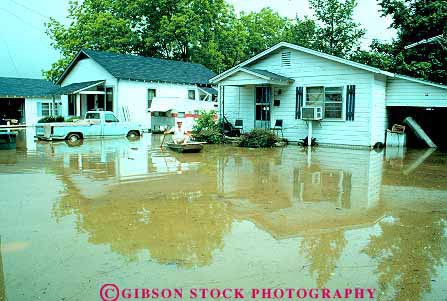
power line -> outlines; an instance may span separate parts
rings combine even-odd
[[[15,71],[17,76],[20,77],[20,72],[19,72],[16,64],[12,55],[9,47],[6,41],[3,36],[4,35],[0,35],[0,37],[5,46],[6,49],[10,60]]]
[[[26,21],[22,18],[16,14],[5,8],[1,7],[0,6],[0,10],[2,10],[15,17],[25,24],[29,26],[31,28],[39,32],[40,33],[42,32],[41,29],[39,29],[34,25]]]
[[[35,9],[25,5],[21,3],[14,0],[8,0],[11,2],[17,5],[23,7],[21,8],[25,8],[25,9],[38,15],[45,18],[49,18],[49,16],[45,15],[37,10],[35,10]]]

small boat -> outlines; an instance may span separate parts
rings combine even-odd
[[[195,142],[188,142],[190,143],[182,144],[168,143],[167,146],[172,150],[181,153],[196,153],[200,152],[203,148],[203,144],[205,143]]]

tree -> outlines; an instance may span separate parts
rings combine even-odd
[[[47,24],[47,33],[53,41],[52,46],[61,52],[61,59],[53,64],[51,70],[45,71],[43,76],[53,80],[57,79],[70,61],[79,50],[84,48],[157,57],[187,61],[195,60],[214,70],[222,70],[235,62],[231,59],[226,59],[227,53],[224,46],[228,43],[234,47],[237,55],[241,55],[241,46],[233,29],[228,27],[236,24],[233,9],[223,0],[155,0],[151,1],[141,0],[86,0],[81,3],[74,1],[70,2],[68,18],[72,22],[67,26],[52,18]]]
[[[443,83],[447,83],[447,51],[437,43],[423,44],[408,50],[404,47],[424,39],[428,39],[438,35],[443,35],[447,37],[447,0],[382,0],[380,2],[384,16],[390,16],[393,20],[391,27],[398,31],[398,37],[388,52],[391,56],[396,57],[393,66],[393,71],[404,74]]]
[[[283,40],[288,29],[289,22],[288,22],[287,18],[282,17],[276,12],[269,8],[264,8],[257,13],[252,12],[248,14],[242,13],[240,17],[240,21],[242,26],[245,30],[246,37],[247,39],[245,47],[245,51],[246,59],[253,56],[282,41]]]
[[[357,5],[357,0],[309,0],[310,6],[314,11],[318,26],[316,30],[317,39],[315,40],[314,48],[320,51],[330,54],[343,57],[348,57],[354,53],[358,48],[361,39],[365,33],[365,30],[359,28],[359,24],[353,21],[353,16],[354,10]]]
[[[313,48],[316,41],[316,33],[317,27],[315,21],[306,17],[302,19],[298,18],[289,23],[289,27],[284,36],[284,40],[290,43],[298,45],[309,48]]]

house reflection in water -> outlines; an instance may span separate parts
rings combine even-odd
[[[149,259],[163,266],[172,265],[188,269],[194,269],[206,266],[213,270],[215,262],[234,255],[226,243],[236,243],[234,234],[242,225],[251,224],[275,241],[293,241],[297,248],[291,251],[300,256],[309,275],[315,280],[317,287],[346,283],[336,278],[342,266],[353,278],[365,277],[390,300],[424,299],[433,286],[432,281],[446,257],[446,215],[435,208],[442,208],[442,200],[447,198],[447,183],[445,177],[436,177],[429,181],[423,180],[431,174],[443,174],[433,170],[430,161],[447,163],[447,158],[410,152],[399,159],[385,159],[384,152],[325,148],[315,148],[310,155],[295,146],[279,149],[254,150],[222,146],[207,146],[205,153],[185,155],[159,150],[157,138],[148,136],[139,141],[122,141],[115,145],[110,142],[86,142],[82,146],[70,148],[63,144],[42,147],[55,158],[52,169],[65,185],[66,192],[53,208],[53,217],[60,220],[67,216],[76,215],[76,231],[87,234],[89,244],[108,245],[111,251],[133,261]],[[345,266],[355,266],[361,256],[366,266],[363,270],[349,271]],[[360,241],[352,241],[352,233],[357,233]],[[428,164],[417,167],[423,156]],[[401,287],[411,288],[404,292]]]
[[[376,223],[385,214],[380,202],[383,154],[374,151],[321,148],[313,150],[310,163],[306,154],[295,148],[288,148],[279,150],[273,150],[267,155],[273,159],[268,160],[263,156],[251,156],[249,151],[242,151],[222,164],[224,178],[221,189],[226,200],[231,204],[234,215],[240,219],[250,219],[259,227],[266,230],[278,239],[336,230],[348,228],[362,227]]]

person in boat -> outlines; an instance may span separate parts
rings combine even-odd
[[[177,127],[172,128],[171,130],[165,131],[165,134],[173,133],[174,134],[173,138],[173,142],[176,144],[186,144],[188,143],[190,139],[190,135],[183,127],[183,123],[180,121],[177,122]]]

